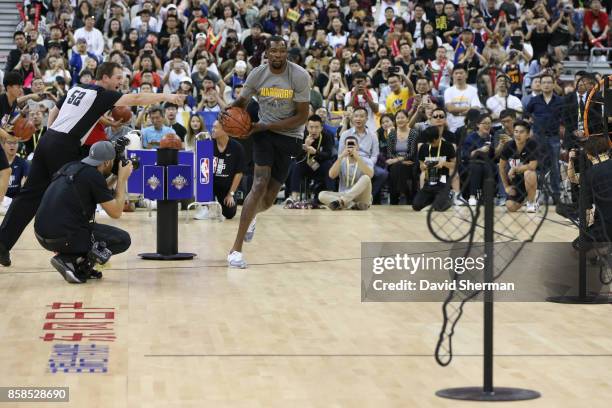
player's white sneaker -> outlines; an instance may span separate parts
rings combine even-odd
[[[229,254],[227,258],[229,267],[243,269],[247,268],[247,264],[243,257],[243,253],[236,251],[234,251]]]
[[[256,227],[256,217],[255,217],[250,224],[247,230],[246,234],[244,238],[244,242],[249,242],[253,239]]]
[[[527,202],[526,205],[526,212],[529,213],[536,213],[538,210],[538,204],[535,202]]]
[[[468,201],[468,205],[472,207],[474,207],[478,205],[478,202],[475,196],[470,196]]]

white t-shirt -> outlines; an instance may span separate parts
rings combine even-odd
[[[368,131],[375,132],[377,128],[375,117],[375,114],[365,99],[363,95],[358,95],[357,98],[358,105],[363,107],[367,110],[368,114],[368,118],[366,124]],[[349,91],[345,96],[344,100],[345,106],[352,105],[352,91]],[[373,89],[368,89],[372,98],[372,99],[377,104],[379,100],[378,94]],[[385,109],[384,105],[379,104],[379,112],[383,113]]]
[[[447,60],[444,64],[440,65],[436,60],[432,60],[426,67],[427,71],[430,72],[432,80],[434,84],[434,89],[439,91],[442,95],[446,89],[450,87],[452,72],[454,65],[451,61]],[[440,70],[442,70],[441,76],[440,74]]]
[[[502,97],[497,95],[493,95],[487,99],[486,103],[486,107],[491,111],[493,119],[497,121],[501,112],[506,109],[512,109],[518,112],[522,112],[523,110],[522,103],[516,96],[510,95],[507,97]]]
[[[447,105],[451,103],[460,107],[481,108],[482,106],[478,97],[477,91],[475,87],[466,84],[466,88],[462,90],[457,89],[457,87],[453,86],[445,90],[444,95],[444,103]],[[455,132],[460,127],[464,125],[465,120],[465,116],[458,116],[454,115],[449,112],[447,116],[448,127],[451,132]]]

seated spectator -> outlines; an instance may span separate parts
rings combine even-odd
[[[237,86],[243,85],[246,79],[247,75],[247,66],[246,62],[242,61],[237,61],[234,68],[224,77],[224,82],[227,86],[225,92],[230,92],[229,98],[232,100],[236,100],[235,90]]]
[[[607,36],[609,29],[609,21],[607,13],[602,8],[601,0],[592,0],[584,15],[584,40],[589,48],[596,46],[607,46]]]
[[[70,61],[70,73],[72,77],[72,85],[79,83],[80,79],[80,73],[85,67],[87,59],[90,58],[95,60],[96,56],[92,53],[87,50],[87,40],[84,38],[79,38],[76,43],[76,50],[73,51]]]
[[[42,77],[37,62],[33,60],[31,54],[25,53],[22,54],[19,62],[14,68],[14,70],[20,73],[23,79],[23,86],[26,90],[30,88],[35,77]]]
[[[214,112],[218,113],[226,106],[225,102],[216,89],[209,89],[204,96],[201,101],[197,108],[197,111],[210,112]]]
[[[537,175],[536,171],[538,164],[538,147],[536,141],[529,137],[530,125],[524,121],[517,121],[514,125],[514,140],[509,141],[502,150],[499,163],[499,173],[507,195],[506,207],[508,211],[515,212],[519,210],[527,200],[526,206],[527,212],[537,213],[536,191],[537,193]]]
[[[376,91],[368,88],[368,78],[366,74],[362,72],[359,72],[354,75],[353,82],[353,87],[345,96],[344,101],[345,107],[351,106],[354,110],[359,107],[363,108],[367,114],[367,121],[366,126],[370,132],[374,132],[377,128],[375,118],[375,114],[379,112],[382,109],[378,103],[378,95]]]
[[[389,140],[395,132],[395,116],[388,113],[383,113],[380,118],[381,127],[377,131],[377,135],[379,143],[379,154],[377,158],[376,165],[385,168],[387,167],[388,151]]]
[[[22,54],[27,53],[27,43],[25,33],[22,31],[16,30],[13,36],[13,41],[16,48],[12,49],[9,53],[5,65],[5,74],[13,70],[14,70],[15,66],[20,62]]]
[[[65,61],[63,58],[49,57],[47,63],[48,68],[44,71],[43,82],[47,85],[51,85],[55,82],[57,77],[62,77],[65,83],[71,83],[72,78],[70,73],[65,67]]]
[[[167,91],[171,93],[175,93],[178,89],[181,82],[186,78],[191,79],[189,73],[188,75],[189,70],[187,65],[182,59],[181,55],[175,51],[175,52],[171,61],[169,61],[169,68],[164,77],[162,81],[166,89],[167,86]]]
[[[118,121],[113,121],[108,124],[105,129],[106,140],[113,142],[121,137],[126,136],[129,132],[133,130],[131,126],[122,122]]]
[[[386,163],[389,172],[390,202],[391,205],[398,205],[403,196],[406,200],[407,205],[411,205],[418,186],[416,176],[416,164],[417,160],[416,147],[416,137],[410,137],[409,118],[408,113],[404,110],[400,110],[395,116],[395,131],[390,133],[387,148],[387,156]]]
[[[454,171],[456,154],[452,144],[443,140],[441,135],[435,127],[430,127],[424,131],[424,136],[427,142],[422,145],[419,150],[419,163],[421,172],[423,172],[425,179],[423,187],[419,190],[414,199],[412,207],[415,211],[419,211],[431,204],[435,211],[445,211],[452,206],[452,202],[450,194],[450,184],[449,177]]]
[[[183,142],[185,141],[185,137],[187,132],[186,128],[181,124],[177,122],[178,106],[174,104],[170,103],[166,103],[164,106],[166,124],[171,127]]]
[[[436,59],[427,63],[426,73],[433,82],[433,87],[432,91],[434,96],[438,98],[443,98],[446,89],[450,87],[452,74],[454,66],[452,62],[447,60],[446,50],[443,46],[436,50]]]
[[[323,120],[317,115],[313,115],[308,118],[306,133],[302,147],[302,151],[296,158],[296,164],[293,168],[290,176],[289,191],[291,195],[285,204],[289,205],[299,201],[300,189],[304,180],[308,179],[315,180],[317,189],[315,191],[315,205],[318,201],[318,195],[321,190],[334,190],[335,184],[329,176],[329,171],[333,163],[332,158],[334,146],[334,141],[333,136],[323,131]]]
[[[461,175],[466,177],[465,181],[468,185],[469,198],[468,203],[471,206],[476,206],[478,202],[485,178],[487,174],[494,171],[492,161],[494,157],[494,149],[492,146],[491,129],[492,121],[490,114],[482,114],[477,121],[477,130],[466,137],[461,146]]]
[[[542,54],[539,58],[535,59],[530,63],[528,72],[525,78],[525,87],[530,87],[532,80],[536,77],[540,76],[543,72],[552,68],[553,62],[551,57],[547,54]]]
[[[372,186],[371,179],[374,174],[373,167],[373,163],[371,159],[362,155],[358,138],[352,135],[345,137],[342,141],[342,150],[339,154],[337,159],[329,170],[329,177],[333,179],[339,178],[339,187],[338,192],[330,191],[323,191],[319,193],[319,201],[332,210],[352,209],[361,210],[365,210],[369,208],[372,202]]]
[[[571,4],[566,4],[560,12],[558,19],[551,25],[552,35],[550,46],[552,46],[555,57],[559,62],[565,60],[568,54],[568,50],[571,42],[576,31],[572,21],[573,8]]]
[[[448,112],[448,124],[450,132],[455,132],[458,128],[464,124],[465,115],[469,109],[474,107],[481,108],[482,106],[480,102],[476,88],[466,84],[467,76],[467,72],[464,66],[459,65],[453,68],[453,86],[445,90],[444,95],[444,101],[446,109]]]
[[[40,107],[30,108],[29,114],[29,118],[32,122],[35,128],[35,130],[31,138],[24,143],[24,151],[20,155],[28,160],[31,160],[31,156],[39,142],[39,141],[42,136],[46,132],[47,128],[44,124],[45,120],[45,115],[44,108]]]
[[[30,99],[26,102],[29,109],[32,109],[44,107],[43,109],[48,112],[54,107],[58,100],[56,96],[49,92],[47,92],[47,89],[41,77],[36,77],[32,82],[30,92],[25,92],[28,94],[37,95],[37,101],[34,101],[34,99]]]
[[[521,100],[522,105],[524,110],[526,109],[531,99],[541,94],[542,93],[541,86],[541,82],[540,77],[535,77],[531,82],[530,88],[527,88],[527,92]]]
[[[213,126],[212,136],[215,141],[214,148],[213,177],[213,189],[215,197],[222,207],[222,215],[227,219],[232,219],[236,213],[237,207],[234,197],[235,193],[239,186],[244,172],[245,172],[246,160],[244,150],[242,146],[238,141],[231,139],[223,130],[219,122],[217,120]]]
[[[164,117],[161,107],[156,106],[149,109],[149,118],[153,126],[145,127],[142,131],[142,140],[143,148],[148,149],[154,149],[158,148],[161,140],[164,136],[171,133],[176,134],[173,128],[164,125]]]
[[[19,144],[18,138],[10,134],[6,139],[2,141],[2,146],[8,162],[11,168],[11,174],[9,180],[9,184],[5,196],[12,199],[19,193],[27,177],[29,170],[29,162],[17,155]]]

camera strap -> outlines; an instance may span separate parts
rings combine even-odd
[[[73,162],[64,166],[54,174],[53,181],[57,180],[60,177],[66,177],[66,182],[73,187],[72,189],[78,201],[81,208],[81,212],[86,219],[89,219],[84,205],[76,188],[74,181],[76,177],[82,170],[89,165],[79,162]],[[93,216],[92,221],[95,221],[95,211]]]

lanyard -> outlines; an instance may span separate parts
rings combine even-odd
[[[316,148],[317,152],[318,152],[320,148],[322,140],[322,135],[319,136],[318,146],[317,144],[317,150]],[[311,154],[309,153],[307,153],[307,160],[311,160],[310,159]]]
[[[354,184],[358,168],[358,166],[356,162],[355,164],[355,170],[351,180],[350,173],[350,165],[348,157],[346,160],[346,186],[349,187],[353,185]]]
[[[581,106],[583,103],[583,98],[581,95],[577,94],[578,101],[577,106],[577,121],[578,129],[582,131],[584,126],[582,118]]]
[[[440,67],[440,69],[437,75],[437,78],[434,79],[434,88],[437,90],[443,74],[443,72],[446,66],[446,61],[444,61],[443,65],[439,64],[438,64]],[[432,69],[433,67],[430,60],[429,64]]]
[[[37,146],[43,131],[42,127],[39,131],[33,135],[32,139],[33,143],[33,147],[36,148],[36,146]]]
[[[441,140],[437,150],[437,154],[436,157],[439,157],[440,155],[440,153],[442,142]],[[431,147],[432,147],[430,144],[429,149],[429,155],[431,158]]]

